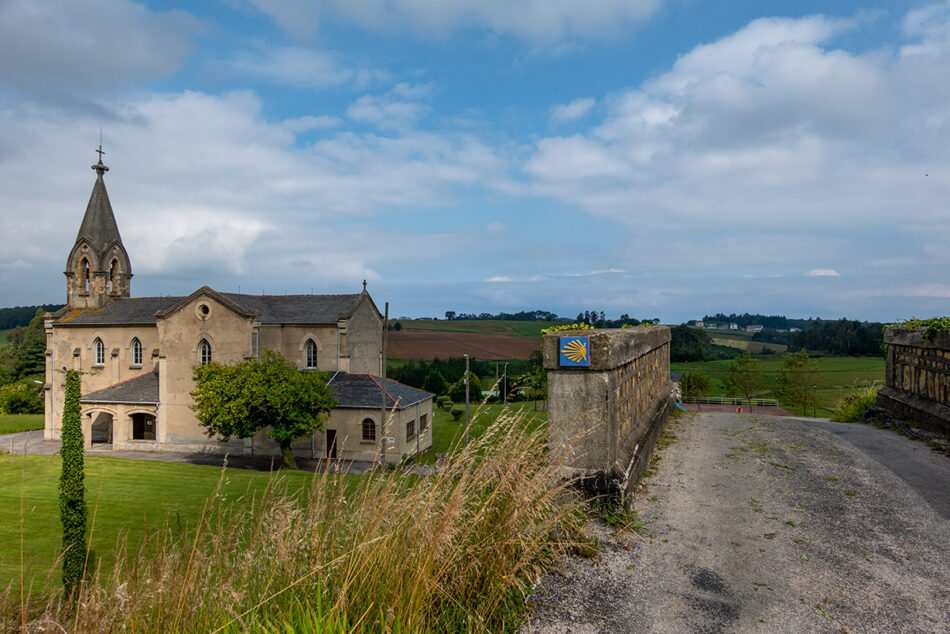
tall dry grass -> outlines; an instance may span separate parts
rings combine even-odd
[[[381,470],[357,479],[330,472],[316,474],[303,498],[273,477],[264,494],[243,504],[225,503],[217,493],[208,500],[199,525],[187,538],[176,538],[168,527],[153,531],[135,548],[119,545],[111,574],[91,573],[74,604],[54,595],[31,611],[27,631],[103,632],[256,631],[289,632],[366,631],[381,632],[472,631],[496,632],[516,627],[524,611],[524,597],[541,571],[574,545],[579,519],[578,504],[559,474],[559,458],[548,454],[542,429],[532,428],[521,414],[505,413],[479,438],[431,475],[419,476],[412,469]],[[17,598],[7,595],[2,609],[4,630],[19,630],[22,616]]]

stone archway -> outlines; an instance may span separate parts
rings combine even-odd
[[[90,444],[94,446],[97,445],[112,445],[114,436],[114,418],[113,414],[106,412],[98,412],[93,416],[90,429]]]

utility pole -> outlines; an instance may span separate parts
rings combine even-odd
[[[386,463],[386,401],[387,397],[386,382],[386,350],[388,334],[388,321],[389,303],[386,301],[382,337],[381,362],[381,409],[380,432],[380,447],[379,454],[384,467]]]
[[[508,362],[505,362],[504,367],[503,390],[503,405],[507,404],[507,370]]]
[[[469,355],[464,353],[465,363],[465,374],[464,378],[465,386],[465,446],[467,447],[469,443],[469,384],[470,386],[469,377]]]

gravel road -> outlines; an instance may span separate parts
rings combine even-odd
[[[543,577],[530,602],[535,610],[522,632],[950,632],[950,521],[946,502],[950,486],[950,459],[890,431],[864,426],[771,416],[706,413],[687,415],[669,426],[678,439],[659,453],[656,474],[646,479],[635,508],[648,525],[650,536],[617,535],[602,526],[592,526],[605,545],[595,560],[573,559]]]

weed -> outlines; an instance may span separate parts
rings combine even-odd
[[[856,497],[858,496],[857,492],[853,491],[845,491],[845,495],[849,496],[850,497]]]
[[[785,469],[791,471],[795,470],[793,468],[787,465],[781,463],[775,462],[770,462],[769,464],[776,467]]]

